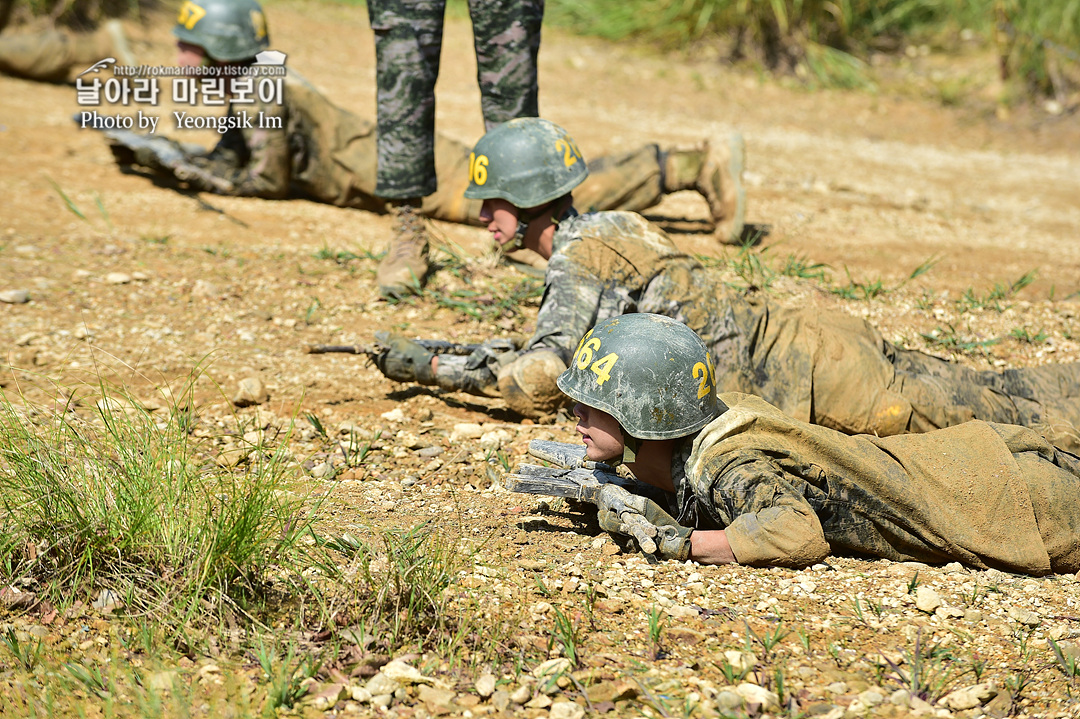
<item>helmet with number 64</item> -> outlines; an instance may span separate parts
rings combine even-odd
[[[465,198],[484,200],[491,199],[504,199],[519,208],[537,207],[567,194],[587,177],[588,172],[585,161],[572,138],[562,127],[541,118],[518,118],[499,125],[488,132],[479,140],[469,158],[469,185],[465,192]]]
[[[269,40],[265,15],[261,6],[256,0],[185,0],[181,7],[173,33],[180,41],[203,48],[209,57],[220,62],[233,62],[250,59],[269,46]]]
[[[665,316],[641,313],[618,316],[599,323],[582,338],[567,370],[558,377],[557,386],[573,400],[608,413],[619,422],[624,432],[637,439],[667,439],[683,437],[695,433],[720,414],[722,405],[716,398],[714,368],[708,348],[696,333],[685,325]]]

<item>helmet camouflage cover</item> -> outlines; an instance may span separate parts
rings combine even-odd
[[[518,118],[499,125],[488,132],[479,140],[469,158],[469,185],[465,192],[465,198],[482,200],[500,198],[519,208],[532,208],[559,198],[581,183],[588,175],[586,164],[575,142],[562,127],[541,118]]]
[[[685,325],[665,316],[641,313],[614,317],[599,323],[582,338],[567,369],[557,380],[558,387],[575,401],[611,414],[627,434],[638,439],[669,439],[692,435],[718,416],[721,405],[716,398],[714,366],[708,349],[695,332]]]
[[[269,40],[266,21],[261,5],[255,0],[185,0],[181,7],[173,33],[181,41],[204,48],[209,57],[219,62],[234,62],[255,57],[260,51],[268,48]]]

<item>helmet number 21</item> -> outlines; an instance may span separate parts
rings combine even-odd
[[[591,369],[597,376],[597,384],[602,386],[610,377],[610,372],[618,358],[617,353],[609,353],[592,363],[593,356],[600,348],[601,343],[600,339],[595,337],[591,338],[586,337],[579,346],[574,360],[579,370]]]

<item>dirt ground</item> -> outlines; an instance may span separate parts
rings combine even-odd
[[[11,369],[0,375],[4,392],[92,394],[97,375],[148,402],[202,369],[198,393],[208,412],[225,416],[242,379],[258,378],[270,396],[261,406],[236,411],[266,427],[312,412],[333,434],[343,427],[376,438],[373,461],[353,468],[309,430],[298,435],[298,451],[313,469],[328,463],[328,522],[347,529],[373,523],[458,522],[466,533],[489,537],[484,556],[494,570],[475,574],[477,588],[526,576],[514,595],[539,627],[552,618],[529,578],[534,572],[567,600],[584,580],[630,576],[630,591],[608,581],[609,608],[625,626],[596,633],[593,655],[612,681],[644,661],[641,612],[657,602],[683,631],[668,659],[650,665],[664,681],[697,677],[724,686],[722,672],[703,658],[741,644],[742,616],[773,627],[778,617],[808,626],[805,650],[791,637],[786,645],[801,708],[832,717],[876,711],[873,687],[895,690],[869,657],[878,650],[898,652],[922,629],[995,660],[988,675],[1000,690],[1029,665],[1038,680],[988,714],[1076,715],[1072,684],[1055,673],[1046,640],[1080,636],[1074,605],[1080,598],[1072,578],[1038,580],[846,559],[808,573],[682,566],[652,568],[618,551],[596,528],[536,502],[498,492],[499,452],[511,463],[523,458],[528,439],[575,439],[569,419],[543,426],[519,422],[496,401],[390,383],[356,356],[306,356],[306,343],[368,343],[378,329],[462,341],[528,334],[537,299],[506,309],[498,301],[531,281],[487,256],[488,239],[481,229],[437,223],[438,234],[462,252],[430,281],[434,294],[393,306],[378,300],[373,281],[376,263],[364,253],[383,251],[391,229],[386,217],[299,200],[271,201],[183,193],[118,170],[99,135],[73,127],[74,89],[0,77],[0,290],[28,290],[29,304],[0,304],[0,346]],[[748,221],[770,228],[759,250],[776,267],[789,255],[829,266],[834,287],[883,287],[874,299],[844,299],[820,283],[781,277],[769,288],[778,299],[870,317],[889,339],[983,368],[1079,360],[1076,296],[1080,289],[1080,134],[1074,118],[1020,110],[1004,121],[993,113],[991,82],[973,102],[950,108],[909,90],[811,92],[704,61],[690,62],[587,40],[548,28],[541,53],[541,109],[573,134],[586,157],[648,144],[690,144],[742,131],[747,143]],[[339,104],[374,119],[374,48],[365,10],[339,4],[268,2],[273,48]],[[471,144],[483,131],[468,22],[453,18],[447,27],[438,93],[438,129]],[[680,192],[648,212],[686,249],[730,261],[738,254],[701,233],[707,210],[698,195]],[[143,30],[136,48],[144,64],[172,64],[169,24],[163,20]],[[1036,280],[994,309],[963,304],[1034,270]],[[910,580],[916,571],[958,614],[915,607]],[[851,596],[885,598],[882,617],[852,620]],[[1027,626],[1043,653],[1036,662],[1017,643]],[[982,715],[981,705],[968,709],[928,708],[922,713]],[[924,711],[885,694],[893,714]],[[912,271],[932,258],[932,269],[905,284]],[[210,144],[215,135],[203,132],[180,138]],[[529,716],[557,715],[541,701]],[[908,67],[915,88],[926,63]],[[487,707],[460,700],[453,712]],[[1043,618],[1032,625],[1016,606]],[[957,353],[955,344],[989,342]]]

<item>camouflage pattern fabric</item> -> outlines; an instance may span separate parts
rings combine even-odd
[[[756,394],[795,419],[853,434],[895,435],[951,426],[975,419],[1033,427],[1061,449],[1080,453],[1080,363],[982,373],[924,354],[893,347],[866,321],[843,313],[780,307],[759,298],[743,297],[725,288],[720,277],[677,249],[663,233],[635,213],[604,212],[579,215],[570,210],[557,229],[535,332],[522,350],[548,349],[568,363],[580,337],[598,321],[630,312],[649,312],[669,316],[690,326],[709,345],[715,364],[718,391]],[[499,367],[473,368],[466,383],[491,396]],[[448,388],[466,380],[451,363],[438,369]],[[511,353],[500,359],[504,366],[515,359]]]
[[[370,23],[375,33],[378,118],[378,174],[375,195],[388,199],[423,198],[437,191],[435,136],[435,83],[439,72],[445,5],[445,0],[368,0]],[[473,27],[483,114],[487,128],[517,117],[538,116],[537,56],[539,48],[543,0],[468,0]]]
[[[463,358],[441,357],[436,375],[439,385],[476,394],[494,395],[499,373],[524,352],[545,350],[556,353],[564,364],[568,364],[579,339],[591,327],[603,319],[637,311],[637,301],[649,278],[655,273],[662,272],[669,263],[690,260],[671,243],[669,238],[639,215],[627,212],[603,212],[580,215],[572,209],[561,218],[554,237],[553,250],[546,274],[544,291],[534,333],[519,352],[502,354],[498,363],[468,369]]]
[[[957,560],[971,566],[1040,575],[1052,572],[1073,573],[1080,567],[1080,460],[1057,450],[1028,428],[977,421],[924,434],[891,437],[851,436],[795,420],[758,398],[730,392],[719,397],[730,408],[693,438],[692,453],[676,452],[673,474],[683,511],[679,521],[703,528],[723,528],[739,563],[806,567],[833,552],[935,563]]]
[[[22,34],[16,33],[0,36],[0,73],[43,82],[64,82],[73,71],[81,71],[110,54],[111,44],[104,32],[90,33],[78,33],[54,29],[48,29],[40,32]]]
[[[250,130],[228,129],[208,158],[178,144],[189,158],[215,175],[233,182],[239,194],[270,198],[298,195],[322,202],[383,213],[387,205],[376,196],[377,146],[375,124],[334,105],[292,68],[285,81],[284,105],[260,104],[241,106],[253,117],[261,111],[282,119],[282,129]],[[590,166],[590,176],[576,191],[591,205],[604,209],[642,210],[656,204],[662,196],[654,144],[625,154],[600,158]],[[424,199],[421,210],[427,216],[446,221],[479,224],[480,202],[466,199],[463,194],[468,184],[468,154],[472,148],[437,132],[435,144],[438,191]],[[212,191],[216,188],[195,185],[197,190]],[[229,108],[233,114],[242,107]]]

